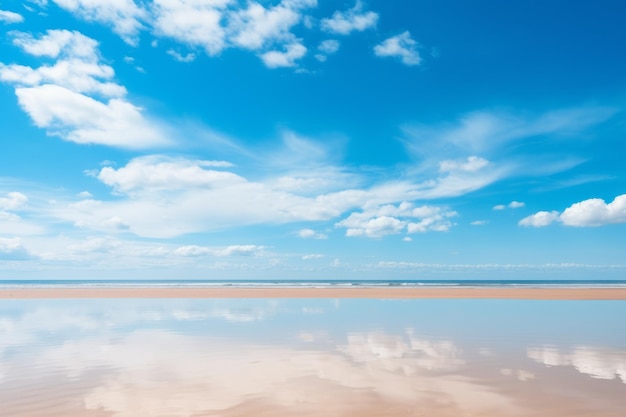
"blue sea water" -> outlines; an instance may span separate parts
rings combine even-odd
[[[45,288],[56,287],[156,287],[296,287],[306,288],[335,287],[516,287],[539,288],[621,288],[626,287],[626,280],[514,280],[509,279],[497,280],[341,280],[337,279],[319,280],[199,280],[184,279],[168,280],[134,279],[136,280],[119,279],[93,280],[44,279],[36,280],[0,280],[0,288],[18,288],[22,287],[33,288],[41,287]]]

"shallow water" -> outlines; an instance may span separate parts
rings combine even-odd
[[[164,416],[484,416],[622,416],[626,406],[626,301],[445,300],[283,299],[153,299],[85,300],[1,300],[0,311],[0,416],[76,416],[157,417]]]

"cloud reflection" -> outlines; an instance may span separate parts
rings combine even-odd
[[[549,346],[542,347],[534,347],[527,350],[528,357],[547,366],[572,366],[579,372],[600,379],[612,379],[619,378],[626,384],[626,351],[613,350],[587,346],[579,346],[574,348],[568,353],[562,352],[555,347]]]
[[[53,368],[65,374],[66,378],[96,378],[82,395],[85,412],[105,411],[113,417],[144,417],[213,415],[230,416],[241,415],[241,410],[254,405],[275,412],[267,415],[291,415],[314,412],[323,403],[325,413],[344,415],[372,411],[371,407],[416,407],[425,404],[442,409],[480,413],[490,409],[498,409],[505,413],[513,407],[508,398],[495,392],[469,378],[448,372],[464,363],[458,358],[459,350],[450,342],[418,340],[411,335],[397,336],[380,333],[351,333],[346,343],[323,350],[267,344],[252,344],[236,340],[181,333],[159,329],[143,329],[97,337],[69,340],[57,346],[39,351],[31,360],[32,369]],[[92,373],[99,369],[97,378]]]

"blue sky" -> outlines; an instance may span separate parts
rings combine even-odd
[[[582,2],[551,1],[537,2],[461,1],[415,2],[296,0],[268,1],[206,0],[55,0],[5,1],[0,1],[0,98],[2,113],[0,128],[0,277],[101,278],[491,278],[623,278],[626,270],[626,170],[624,162],[626,123],[626,60],[623,53],[626,29],[620,20],[626,8],[620,1]]]

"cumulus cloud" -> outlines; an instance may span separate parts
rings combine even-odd
[[[32,119],[36,126],[46,129],[49,134],[80,144],[98,144],[135,149],[157,146],[167,146],[170,142],[159,124],[144,117],[143,110],[124,99],[127,89],[111,81],[115,71],[109,66],[101,63],[96,41],[75,31],[59,30],[49,30],[46,34],[38,38],[22,33],[14,33],[14,43],[28,53],[36,56],[56,59],[55,64],[32,68],[27,66],[0,64],[0,80],[15,85],[19,105]],[[100,96],[106,100],[95,98],[90,95]]]
[[[336,53],[339,49],[340,45],[340,41],[330,39],[330,40],[321,41],[317,48],[319,52],[315,56],[316,59],[322,62],[326,61],[328,55]]]
[[[0,238],[0,260],[5,261],[17,261],[33,259],[34,257],[24,246],[20,238]]]
[[[513,201],[506,205],[502,204],[497,205],[493,207],[493,210],[497,211],[501,211],[506,209],[507,208],[515,209],[524,207],[525,203],[517,201]]]
[[[421,58],[417,50],[418,43],[412,39],[409,32],[405,31],[399,35],[388,38],[374,47],[374,52],[377,57],[396,57],[400,59],[403,64],[410,66],[419,65],[421,61]]]
[[[230,172],[208,168],[227,168],[233,165],[225,161],[192,160],[181,158],[174,158],[162,155],[150,155],[133,159],[125,166],[118,169],[111,167],[104,167],[96,174],[98,179],[118,192],[126,194],[141,191],[178,190],[200,187],[212,188],[245,182],[244,178]]]
[[[305,239],[327,239],[328,235],[321,233],[319,233],[312,229],[301,229],[298,233],[298,237]]]
[[[540,211],[532,215],[526,217],[519,221],[519,226],[524,226],[541,227],[546,226],[557,220],[559,217],[559,212],[555,211]]]
[[[362,1],[357,0],[354,7],[346,11],[335,11],[331,18],[322,19],[320,25],[322,30],[331,33],[347,35],[354,31],[363,31],[367,29],[375,27],[379,17],[377,13],[371,11],[365,12]]]
[[[20,23],[24,21],[24,20],[23,16],[17,13],[11,11],[1,10],[0,11],[0,22],[6,23],[7,24]]]
[[[331,54],[336,53],[339,49],[340,45],[340,41],[329,39],[331,40],[326,40],[321,42],[318,46],[318,50],[323,53],[326,54]]]
[[[346,227],[346,236],[361,236],[377,238],[392,234],[397,234],[405,231],[409,233],[421,233],[429,231],[448,231],[452,225],[451,218],[458,214],[453,211],[446,210],[440,207],[426,206],[414,207],[412,203],[404,202],[397,206],[387,205],[364,211],[352,213],[345,219],[337,223],[336,227]]]
[[[109,253],[116,248],[120,246],[120,243],[108,237],[92,237],[77,243],[69,246],[69,250],[81,253]]]
[[[232,12],[229,16],[229,24],[230,40],[234,45],[251,50],[257,50],[273,43],[287,42],[293,44],[294,36],[291,32],[291,28],[302,20],[301,9],[318,5],[316,0],[283,0],[280,4],[267,8],[257,2],[249,2],[247,8]]]
[[[348,229],[348,235],[376,237],[403,232],[447,231],[452,225],[451,218],[457,214],[450,210],[427,206],[415,207],[410,201],[461,195],[491,183],[499,177],[489,164],[471,173],[463,167],[448,167],[448,171],[435,178],[417,182],[410,178],[372,184],[358,175],[349,174],[338,182],[328,182],[328,172],[344,172],[339,168],[315,163],[309,168],[298,156],[290,166],[270,165],[273,171],[278,171],[278,177],[248,178],[236,173],[236,168],[224,161],[209,161],[150,155],[132,159],[124,167],[106,166],[87,173],[111,188],[117,198],[107,201],[89,199],[69,204],[54,211],[54,216],[84,228],[110,231],[115,223],[121,228],[144,237],[169,237],[255,224],[282,224],[295,222],[329,220],[350,214],[336,226]],[[279,171],[293,169],[294,164],[302,171],[291,172],[286,176]],[[315,154],[316,146],[303,146],[310,156]]]
[[[166,136],[151,122],[142,116],[142,109],[122,99],[112,99],[105,103],[57,85],[48,84],[29,88],[16,88],[16,94],[20,105],[31,117],[38,127],[46,128],[49,134],[80,144],[97,144],[134,149],[139,149],[158,146],[166,146],[171,143]]]
[[[285,46],[283,51],[275,51],[275,50],[266,52],[259,55],[263,62],[268,68],[291,67],[296,66],[296,61],[304,56],[308,49],[303,45],[299,43],[293,43]]]
[[[168,49],[166,53],[171,56],[177,61],[179,62],[188,63],[193,62],[196,58],[196,54],[190,52],[184,55],[172,49]]]
[[[576,347],[570,352],[562,352],[557,348],[549,346],[543,347],[535,347],[527,349],[527,356],[532,359],[548,366],[572,366],[579,372],[600,379],[621,379],[623,383],[626,383],[626,352],[604,349],[588,346],[580,346]]]
[[[4,210],[11,211],[17,210],[24,206],[28,201],[27,196],[19,192],[9,192],[6,197],[0,197],[0,210]]]
[[[546,226],[556,221],[560,222],[566,226],[585,227],[595,227],[613,224],[626,223],[626,193],[616,197],[611,203],[607,203],[603,200],[598,198],[589,199],[573,204],[561,213],[554,211],[549,212],[540,211],[519,221],[519,225],[539,227]]]
[[[559,216],[562,223],[568,226],[576,226],[580,227],[597,226],[620,223],[626,223],[626,193],[616,197],[612,202],[607,204],[604,200],[597,198],[585,200],[574,204],[569,207]]]
[[[136,45],[138,41],[138,36],[140,31],[143,27],[142,21],[148,17],[146,11],[138,6],[133,0],[52,0],[60,7],[82,18],[87,21],[100,23],[112,27],[113,31],[119,35],[128,43],[132,45]]]
[[[210,55],[215,55],[222,51],[226,45],[224,29],[221,25],[224,9],[231,0],[218,0],[200,1],[186,0],[182,1],[160,0],[155,0],[152,6],[152,12],[154,16],[153,27],[157,35],[170,38],[186,45],[202,47]]]
[[[302,21],[302,10],[318,5],[316,0],[282,0],[279,4],[267,7],[259,2],[249,1],[245,7],[237,8],[238,4],[228,0],[185,1],[175,2],[167,0],[156,0],[151,9],[154,19],[152,23],[157,36],[169,38],[191,48],[203,48],[207,54],[214,56],[228,48],[241,48],[252,51],[256,51],[263,62],[268,68],[293,67],[296,61],[305,55],[306,47],[292,34],[292,29]]]

